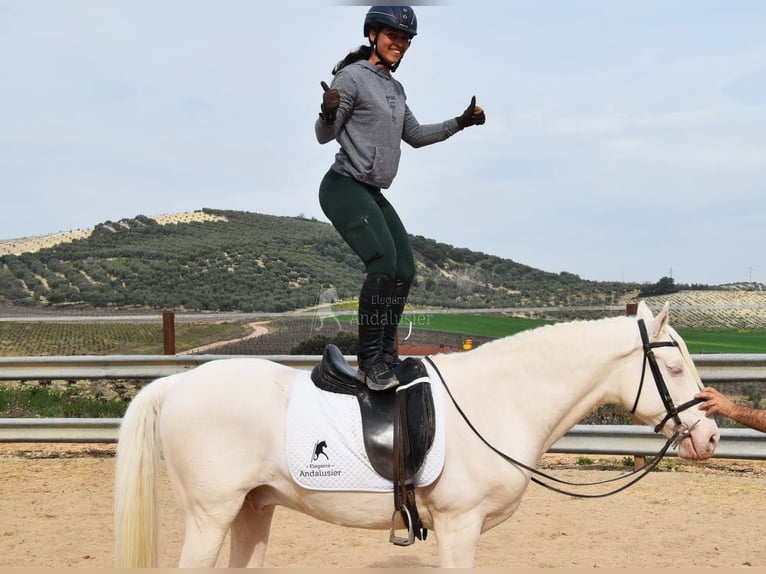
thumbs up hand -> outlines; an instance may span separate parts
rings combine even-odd
[[[335,121],[337,109],[339,108],[340,102],[340,98],[338,90],[330,88],[324,81],[321,81],[321,86],[324,90],[323,99],[321,106],[321,117],[325,124],[331,124]]]
[[[476,97],[473,96],[468,107],[466,109],[461,115],[456,118],[458,125],[461,130],[469,126],[485,124],[486,118],[484,111],[481,107],[476,105]]]

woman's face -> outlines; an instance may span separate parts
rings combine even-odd
[[[377,36],[375,31],[370,31],[370,40],[377,43],[377,51],[379,55],[389,66],[399,62],[409,47],[411,42],[410,36],[405,32],[385,27],[380,30]]]

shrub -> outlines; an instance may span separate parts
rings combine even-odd
[[[291,349],[290,354],[297,355],[321,355],[328,344],[333,344],[337,346],[344,355],[357,355],[358,351],[358,337],[356,333],[338,332],[331,337],[324,335],[318,335],[305,340]]]

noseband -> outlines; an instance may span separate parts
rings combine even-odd
[[[678,406],[674,404],[655,357],[653,349],[660,347],[675,347],[680,349],[679,343],[675,341],[659,342],[650,342],[644,320],[639,318],[638,323],[643,346],[644,357],[640,382],[635,402],[630,412],[635,414],[641,394],[645,377],[647,363],[650,368],[659,394],[666,410],[666,415],[654,428],[655,432],[660,433],[667,422],[672,419],[679,428],[682,424],[679,413],[701,402],[702,399],[694,398]]]

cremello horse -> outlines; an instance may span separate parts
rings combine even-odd
[[[310,384],[308,371],[304,382],[296,383],[296,370],[261,358],[238,358],[213,361],[186,372],[158,379],[141,390],[131,403],[123,419],[118,442],[115,491],[115,560],[117,566],[144,567],[157,564],[157,489],[162,458],[185,521],[185,538],[179,563],[181,567],[215,567],[226,533],[231,532],[230,567],[263,566],[273,511],[278,504],[334,524],[369,529],[389,529],[393,496],[389,493],[305,490],[292,481],[285,458],[286,411],[292,384]],[[668,305],[655,317],[642,301],[637,316],[555,324],[497,340],[464,353],[438,355],[431,357],[460,407],[485,439],[502,452],[532,467],[555,442],[601,403],[623,404],[650,425],[662,425],[661,432],[669,437],[675,428],[683,427],[678,455],[687,459],[704,459],[712,456],[719,437],[717,425],[693,404],[684,404],[683,411],[670,419],[652,375],[664,380],[672,407],[690,401],[702,384],[683,341],[668,323]],[[446,400],[446,449],[444,469],[433,484],[415,490],[422,524],[436,534],[440,567],[472,567],[480,534],[510,518],[519,505],[530,480],[530,472],[506,461],[485,445],[462,419],[453,403]],[[657,366],[645,370],[646,350],[638,327],[643,321]],[[676,346],[656,344],[660,341],[676,341]]]

